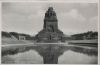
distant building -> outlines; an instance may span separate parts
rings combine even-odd
[[[19,35],[18,40],[26,40],[26,36]]]

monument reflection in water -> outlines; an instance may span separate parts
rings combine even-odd
[[[19,63],[26,64],[44,64],[42,63],[47,64],[59,64],[57,63],[64,64],[97,64],[98,57],[97,53],[98,55],[97,49],[89,47],[85,48],[87,47],[83,47],[71,45],[64,46],[66,45],[49,44],[39,44],[41,45],[36,44],[35,46],[20,46],[18,49],[17,47],[12,50],[13,49],[10,49],[2,51],[2,63],[5,64],[3,63],[8,64],[21,64]]]
[[[8,50],[2,51],[2,63],[7,63],[5,60],[7,60],[6,56],[8,55],[10,57],[14,56],[11,54],[15,54],[15,56],[17,55],[16,53],[27,51],[31,49],[37,51],[39,55],[43,57],[43,63],[46,64],[55,64],[59,63],[58,60],[61,55],[63,55],[63,53],[68,51],[69,50],[73,52],[74,53],[80,53],[79,56],[82,54],[84,54],[85,57],[85,54],[88,58],[90,56],[90,57],[94,56],[95,58],[92,59],[94,60],[90,60],[90,61],[87,59],[86,61],[89,61],[89,62],[86,62],[91,64],[96,63],[97,63],[97,55],[98,53],[97,48],[91,47],[80,46],[72,45],[67,44],[64,40],[63,41],[64,36],[63,32],[58,29],[58,22],[56,14],[52,7],[49,7],[48,11],[45,13],[44,23],[43,30],[40,31],[35,37],[36,44],[35,42],[33,45],[29,46],[20,47],[16,48],[13,50]],[[67,55],[68,56],[71,58],[66,58],[66,57],[65,55],[65,58],[60,60],[64,60],[65,62],[65,59],[69,60],[67,59],[69,59],[73,60],[72,59],[78,60],[77,58],[75,59],[76,58],[69,56],[72,55],[73,54],[70,54],[71,55]],[[83,63],[86,63],[84,59],[83,61],[82,59]],[[18,63],[16,61],[15,59],[14,63]],[[79,57],[81,59],[84,57]],[[8,63],[12,63],[13,62],[8,62]],[[74,62],[71,62],[72,65]],[[78,57],[78,55],[74,55],[76,56]],[[33,61],[34,63],[34,60],[30,60]],[[80,63],[81,65],[81,62],[77,62]],[[16,59],[18,57],[14,58]],[[20,57],[18,58],[23,58],[21,57]],[[66,43],[61,43],[64,42]],[[63,61],[62,63],[64,64]]]

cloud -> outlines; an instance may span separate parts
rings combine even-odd
[[[58,18],[59,20],[59,27],[63,32],[64,30],[65,34],[70,34],[77,33],[81,32],[79,33],[83,32],[90,31],[92,30],[93,31],[97,31],[97,24],[98,20],[97,22],[97,16],[92,17],[88,19],[81,14],[82,13],[77,10],[77,9],[73,9],[68,12],[59,14]]]
[[[68,12],[69,16],[70,16],[75,19],[77,20],[84,21],[86,20],[84,16],[76,9],[72,9],[72,10]]]
[[[58,20],[62,22],[60,23],[66,23],[70,25],[70,26],[75,24],[76,25],[81,24],[79,23],[83,23],[87,20],[86,19],[77,9],[72,9],[68,12],[59,14],[58,16]]]
[[[98,16],[97,16],[90,18],[88,23],[90,24],[88,25],[90,30],[97,31],[98,31]]]
[[[71,9],[70,11],[63,13],[59,14],[59,16],[63,18],[63,17],[66,18],[70,18],[78,20],[85,21],[87,19],[76,9]]]

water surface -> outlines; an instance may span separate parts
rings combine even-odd
[[[61,64],[97,64],[98,59],[97,57],[97,53],[96,49],[88,48],[89,47],[85,48],[87,47],[80,48],[82,47],[67,46],[55,46],[45,45],[47,46],[43,45],[45,46],[41,46],[33,47],[35,46],[27,47],[21,48],[17,50],[17,53],[14,53],[14,50],[12,55],[12,50],[11,53],[7,54],[2,56],[2,63],[5,64],[45,64],[43,63],[48,64],[58,64],[56,63]],[[19,52],[23,50],[25,52]]]

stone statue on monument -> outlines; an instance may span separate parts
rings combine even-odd
[[[53,12],[53,7],[49,7],[48,11],[45,13],[45,17],[49,17],[56,16],[56,14],[54,10]]]

